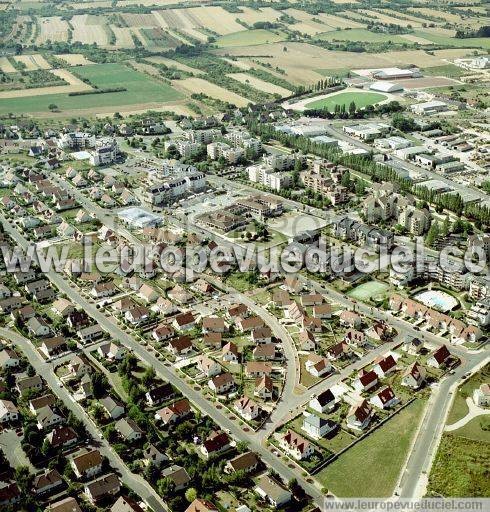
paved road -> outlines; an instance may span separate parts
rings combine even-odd
[[[118,455],[114,452],[109,444],[106,440],[101,438],[99,429],[79,404],[74,401],[70,393],[63,387],[59,387],[59,381],[53,370],[53,366],[45,361],[33,346],[31,342],[16,332],[8,329],[0,328],[0,336],[21,347],[21,348],[38,374],[42,376],[54,393],[77,418],[83,422],[89,433],[96,442],[97,447],[108,460],[111,466],[118,471],[123,482],[136,493],[156,512],[167,512],[168,509],[162,499],[146,480],[130,471],[126,465]]]

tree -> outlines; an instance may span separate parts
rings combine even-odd
[[[425,239],[425,243],[428,247],[432,247],[439,236],[439,226],[437,221],[433,221],[430,227]]]
[[[449,234],[450,230],[450,225],[449,216],[446,216],[444,220],[441,232],[442,236],[445,237]]]
[[[169,477],[165,477],[165,478],[159,480],[157,484],[157,489],[159,494],[165,499],[169,498],[170,497],[174,494],[175,484]]]
[[[48,105],[48,109],[51,111],[53,111],[58,110],[58,106],[56,104],[52,103]]]
[[[352,116],[356,113],[357,109],[356,105],[354,101],[352,101],[349,106],[349,114]]]
[[[146,369],[141,379],[142,384],[146,387],[149,387],[154,381],[156,377],[156,373],[153,367],[151,366]]]
[[[197,492],[195,488],[189,487],[185,492],[185,496],[188,502],[191,503],[197,498]]]

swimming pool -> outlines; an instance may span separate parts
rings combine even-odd
[[[447,312],[453,309],[458,305],[458,301],[454,297],[447,293],[439,290],[426,290],[415,295],[414,298],[422,303],[427,306],[438,310],[442,312]]]

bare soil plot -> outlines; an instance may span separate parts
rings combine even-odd
[[[25,69],[28,71],[40,69],[50,69],[51,67],[49,63],[39,54],[34,54],[32,55],[23,55],[15,56],[14,59],[18,62],[25,64]]]
[[[223,58],[222,60],[241,69],[245,71],[247,71],[253,68],[253,66],[244,61],[239,60],[235,60],[227,58]]]
[[[228,102],[237,106],[242,107],[248,105],[251,101],[239,95],[203,79],[202,78],[192,77],[171,84],[176,87],[182,88],[190,94],[199,93],[203,93],[213,98]]]
[[[5,73],[13,73],[17,71],[15,68],[7,58],[8,57],[0,57],[0,70]]]
[[[193,38],[203,42],[207,42],[209,34],[204,33],[204,32],[199,29],[195,28],[188,28],[183,30],[183,32]]]
[[[68,40],[68,34],[69,26],[67,21],[58,16],[54,17],[38,18],[39,33],[36,41],[38,44],[42,44],[49,40],[55,42],[64,42]]]
[[[93,62],[89,60],[82,54],[59,54],[55,56],[62,60],[63,60],[70,66],[88,65],[93,64]]]
[[[241,6],[242,13],[236,13],[236,18],[241,20],[250,25],[252,25],[257,22],[274,22],[281,16],[281,12],[278,11],[270,7],[268,7],[257,9],[252,9],[248,7]]]
[[[85,14],[83,15],[76,15],[71,19],[71,23],[74,28],[73,33],[73,41],[78,41],[85,44],[91,44],[95,43],[102,46],[108,46],[108,33],[105,24],[105,18],[101,16],[89,15]]]
[[[149,61],[158,64],[163,64],[171,69],[173,67],[177,69],[198,75],[205,74],[205,72],[174,60],[160,56],[154,56],[146,59]]]
[[[286,97],[291,95],[291,91],[289,90],[258,78],[252,75],[245,73],[229,73],[228,76],[238,81],[249,85],[254,88],[267,93],[272,94],[277,94],[282,97]]]
[[[119,8],[123,6],[142,5],[147,6],[160,5],[162,6],[180,4],[193,4],[197,3],[196,0],[179,0],[178,2],[175,0],[120,0],[117,4]],[[199,0],[198,4],[205,4],[211,0]]]
[[[69,85],[64,85],[48,87],[44,87],[16,90],[4,91],[0,92],[0,99],[8,99],[39,96],[45,95],[58,94],[83,91],[92,89],[93,88],[76,77],[69,71],[65,69],[56,69],[51,71],[51,73],[63,79],[69,83]]]

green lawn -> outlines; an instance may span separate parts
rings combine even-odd
[[[11,112],[18,113],[49,111],[48,105],[55,104],[61,110],[89,109],[101,107],[113,107],[153,102],[168,102],[180,99],[184,96],[168,85],[151,78],[144,74],[133,70],[121,64],[110,63],[81,66],[69,69],[80,77],[89,79],[91,83],[101,88],[107,88],[126,87],[126,91],[110,93],[73,96],[66,94],[55,94],[0,100],[0,114]]]
[[[453,64],[448,64],[444,65],[436,66],[424,68],[423,67],[422,72],[424,75],[439,76],[443,76],[451,78],[458,78],[465,75],[470,73],[468,71]]]
[[[490,363],[477,373],[470,378],[462,385],[458,389],[454,399],[453,404],[449,413],[446,424],[450,425],[461,419],[468,414],[468,407],[466,403],[466,398],[472,396],[474,389],[478,387],[483,383],[488,382],[490,378]]]
[[[414,435],[418,426],[425,407],[425,400],[417,399],[412,403],[369,436],[340,456],[338,460],[329,465],[316,476],[318,480],[334,494],[341,497],[387,497],[392,495],[395,486],[400,472],[404,464]],[[376,470],[367,470],[368,467]]]
[[[277,42],[285,39],[285,34],[281,33],[277,33],[263,29],[257,29],[255,30],[246,30],[233,33],[222,36],[216,40],[216,44],[220,47],[227,47],[250,46]]]
[[[433,493],[447,497],[490,497],[490,480],[488,476],[490,472],[490,442],[484,442],[461,437],[452,433],[444,433],[430,474],[428,490],[429,495]]]
[[[336,105],[340,105],[345,104],[347,109],[353,100],[358,108],[361,108],[378,103],[386,99],[388,97],[383,94],[371,92],[342,92],[344,93],[335,94],[319,100],[314,100],[306,104],[306,108],[316,109],[320,109],[324,108],[333,111]]]
[[[454,435],[456,435],[476,441],[484,441],[490,443],[490,415],[482,415],[472,419],[462,427],[456,430],[451,432]]]
[[[351,41],[374,42],[386,42],[409,43],[409,41],[397,35],[393,35],[373,32],[365,29],[359,28],[357,29],[349,29],[332,31],[319,34],[315,37],[319,39],[327,41]]]

